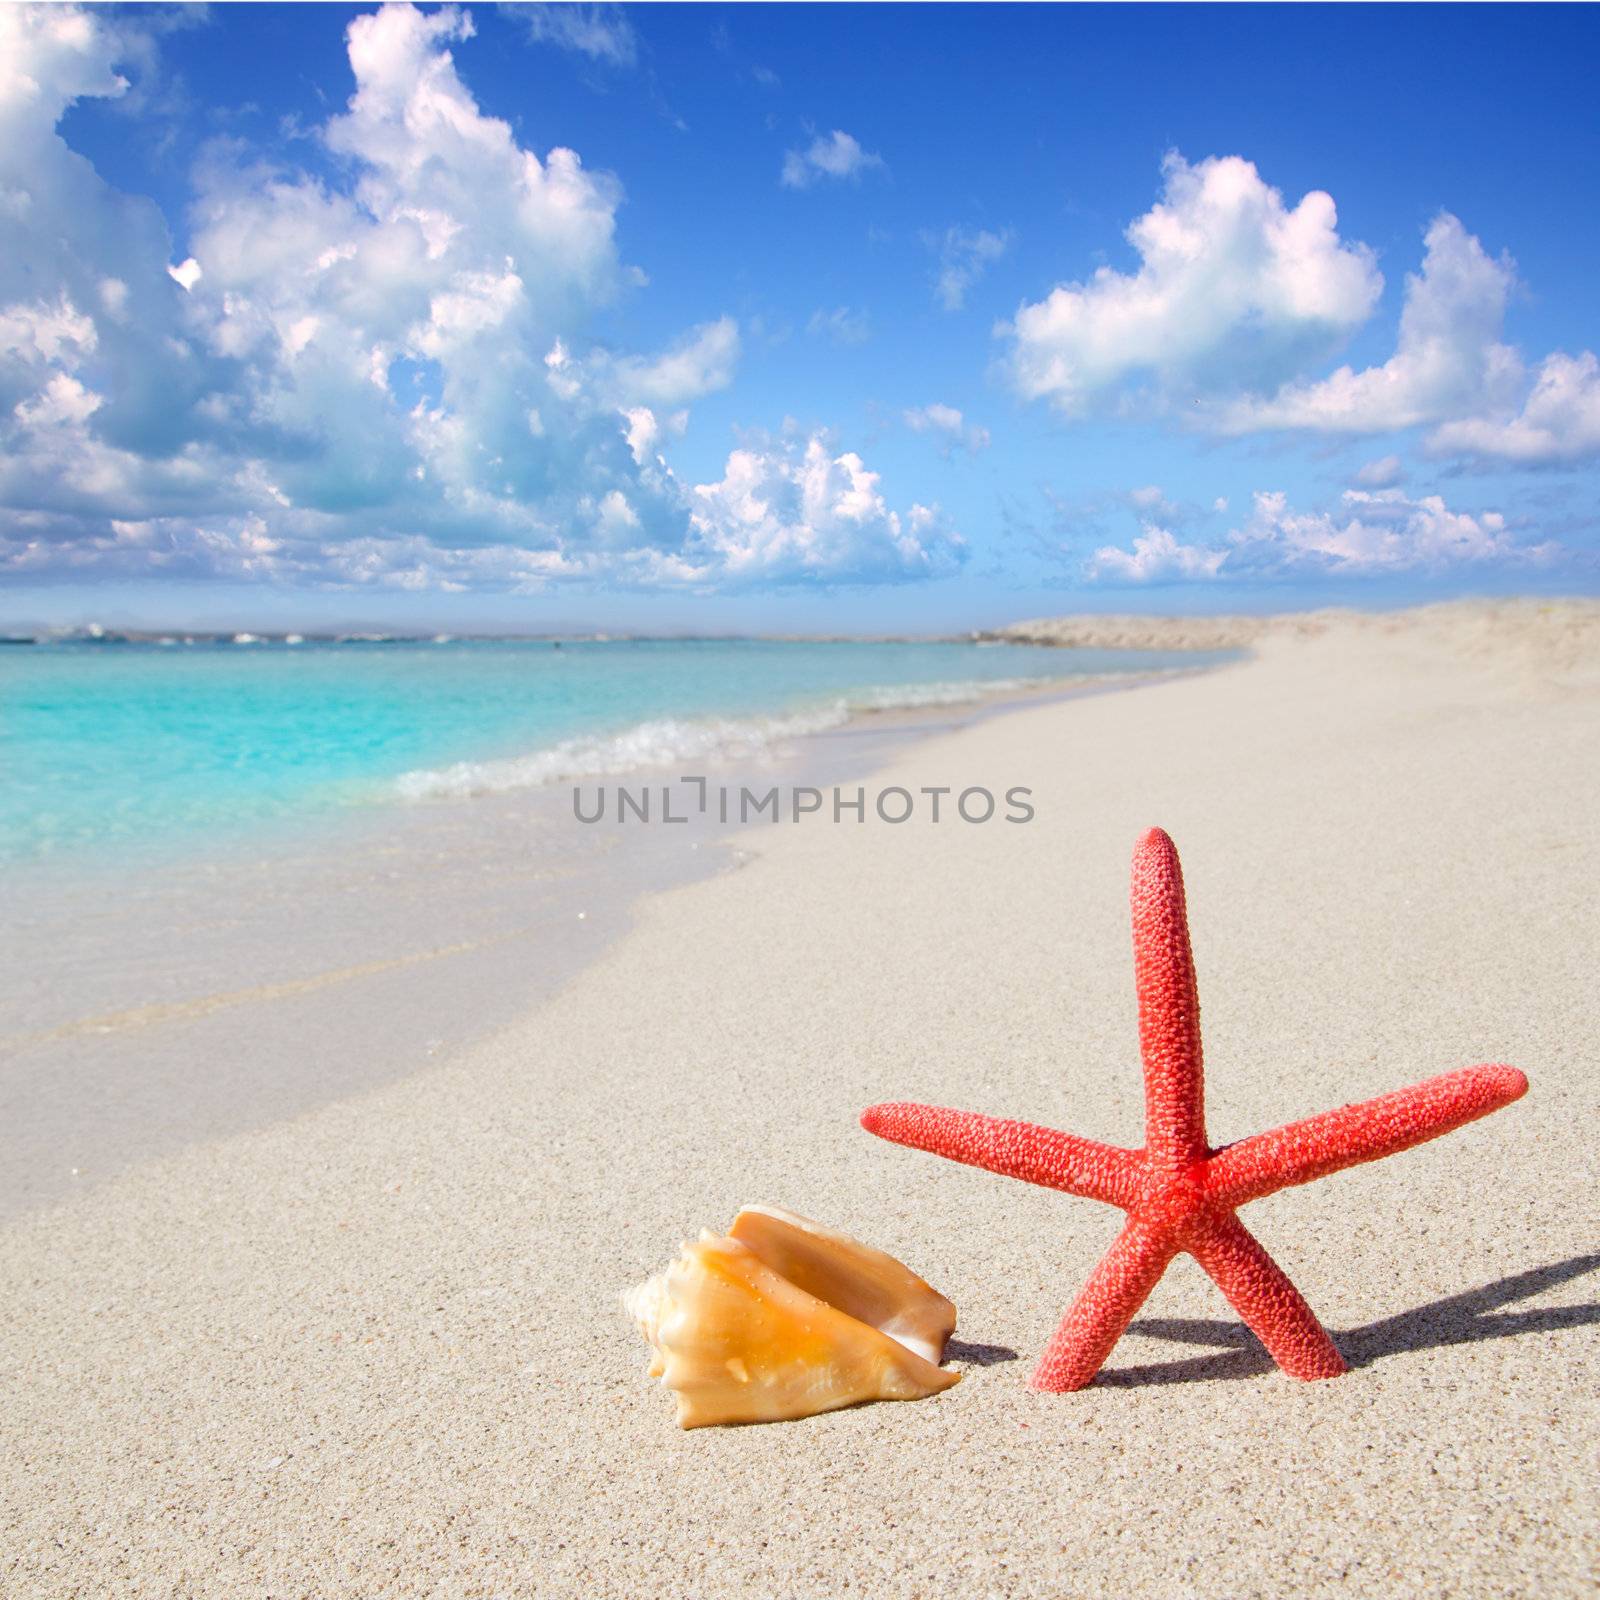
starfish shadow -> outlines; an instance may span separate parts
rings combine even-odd
[[[950,1340],[945,1347],[944,1358],[946,1362],[962,1362],[975,1367],[987,1367],[1018,1359],[1018,1352],[1008,1347],[990,1344],[972,1343],[959,1340]]]
[[[1514,1275],[1361,1327],[1334,1333],[1335,1342],[1351,1368],[1360,1368],[1386,1356],[1519,1335],[1600,1324],[1600,1303],[1509,1311],[1500,1309],[1600,1269],[1600,1253],[1579,1256]],[[1153,1384],[1252,1378],[1274,1370],[1274,1363],[1250,1332],[1239,1323],[1221,1320],[1149,1318],[1132,1323],[1129,1332],[1180,1343],[1215,1347],[1215,1352],[1184,1360],[1103,1370],[1095,1382],[1108,1387],[1138,1387]]]

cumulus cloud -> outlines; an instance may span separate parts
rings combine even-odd
[[[585,522],[584,539],[538,548],[417,534],[349,534],[338,515],[291,506],[272,517],[252,510],[198,517],[186,512],[104,520],[88,531],[74,522],[70,538],[60,538],[62,518],[35,513],[13,516],[0,532],[0,568],[17,578],[81,573],[104,577],[210,578],[399,591],[500,590],[529,593],[557,584],[594,579],[615,586],[709,590],[808,583],[898,582],[950,575],[966,560],[966,545],[936,505],[913,503],[903,512],[891,507],[875,474],[855,452],[837,450],[823,433],[748,441],[730,453],[720,480],[693,486],[680,484],[655,448],[679,423],[639,407],[627,417],[627,441],[638,462],[681,497],[688,523],[688,536],[675,546],[645,541],[637,502],[619,488],[585,499],[575,508]]]
[[[121,99],[130,92],[129,80],[116,70],[122,51],[118,36],[104,19],[71,7],[0,7],[0,419],[64,372],[75,374],[102,398],[95,424],[97,436],[116,448],[167,453],[206,429],[197,405],[228,374],[193,338],[181,291],[167,273],[172,247],[164,219],[153,202],[115,192],[54,131],[65,110],[79,98]],[[11,448],[0,421],[0,454]]]
[[[485,589],[532,591],[600,569],[600,558],[592,553],[575,557],[556,550],[535,550],[512,546],[450,546],[419,535],[333,537],[333,522],[314,513],[292,513],[288,524],[272,525],[259,513],[197,518],[191,515],[111,519],[94,532],[58,542],[45,518],[18,518],[0,538],[0,567],[15,577],[169,578],[410,592]]]
[[[1506,255],[1493,259],[1453,215],[1441,214],[1428,228],[1421,272],[1407,275],[1396,352],[1383,364],[1358,371],[1345,365],[1320,382],[1292,382],[1267,399],[1249,398],[1228,407],[1217,420],[1222,431],[1241,432],[1272,428],[1362,432],[1389,431],[1437,421],[1509,396],[1520,386],[1520,362],[1515,351],[1499,341],[1506,305],[1515,282],[1515,266]]]
[[[1548,545],[1523,546],[1512,537],[1500,512],[1453,512],[1438,494],[1412,498],[1399,489],[1345,491],[1342,514],[1295,512],[1281,492],[1256,493],[1251,520],[1231,535],[1230,566],[1308,566],[1338,573],[1367,573],[1421,569],[1436,571],[1459,565],[1542,559],[1553,551]]]
[[[703,322],[652,354],[601,348],[588,334],[596,313],[639,289],[644,279],[620,259],[614,233],[620,186],[561,146],[540,154],[521,145],[508,124],[483,112],[458,71],[454,52],[474,34],[466,12],[392,4],[354,19],[346,32],[354,94],[313,136],[336,161],[331,175],[270,162],[235,140],[208,148],[195,170],[189,255],[181,260],[157,205],[113,190],[56,130],[75,99],[124,93],[115,15],[63,7],[0,9],[0,563],[16,576],[59,571],[236,576],[309,583],[524,586],[600,576],[623,582],[737,582],[750,575],[847,577],[852,550],[878,576],[913,576],[940,568],[959,546],[929,508],[854,510],[850,483],[877,485],[857,456],[829,456],[822,477],[845,487],[783,500],[783,451],[765,468],[784,535],[740,535],[726,496],[694,490],[675,475],[662,450],[685,429],[689,403],[732,382],[740,354],[740,329],[729,316]],[[748,449],[729,457],[729,482],[745,471]]]
[[[55,287],[46,309],[95,324],[93,358],[81,337],[54,362],[102,398],[87,427],[46,413],[16,390],[47,387],[54,375],[14,361],[0,375],[11,419],[5,437],[8,484],[38,507],[137,520],[153,483],[168,484],[186,467],[197,516],[234,512],[251,494],[266,495],[269,517],[288,504],[426,528],[445,525],[541,543],[562,520],[565,468],[605,474],[607,456],[633,470],[613,417],[557,404],[539,357],[550,342],[627,287],[613,238],[616,185],[559,148],[543,159],[518,147],[506,123],[482,115],[457,74],[448,44],[471,37],[469,18],[450,8],[425,15],[404,4],[355,19],[347,33],[356,94],[320,133],[349,169],[345,187],[251,161],[236,144],[216,149],[198,171],[191,258],[175,269],[169,231],[153,203],[113,191],[54,131],[63,108],[78,93],[118,93],[116,32],[98,12],[9,10],[0,186],[29,196],[0,220],[0,312],[8,328],[31,310],[7,279]],[[545,439],[535,442],[525,423],[534,408],[546,419]],[[394,383],[404,369],[428,379],[417,389]]]
[[[1131,551],[1109,546],[1098,548],[1087,564],[1086,575],[1092,579],[1106,579],[1128,583],[1148,583],[1178,579],[1199,579],[1215,577],[1227,554],[1226,550],[1207,550],[1196,546],[1180,544],[1169,530],[1153,524],[1146,524],[1143,533],[1134,538]]]
[[[638,55],[637,36],[622,7],[614,4],[524,3],[502,0],[499,10],[522,26],[532,42],[553,44],[620,68],[634,66]]]
[[[1517,283],[1515,265],[1507,254],[1492,258],[1456,217],[1443,213],[1428,227],[1421,272],[1408,274],[1395,351],[1384,363],[1358,371],[1346,365],[1321,380],[1289,382],[1273,396],[1240,398],[1221,409],[1211,421],[1223,432],[1238,433],[1268,429],[1306,429],[1324,432],[1375,433],[1427,426],[1427,452],[1525,466],[1572,464],[1600,454],[1600,366],[1593,352],[1548,354],[1530,374],[1520,353],[1501,339],[1506,308]],[[1376,486],[1379,480],[1357,476],[1362,485]]]
[[[1011,242],[1011,231],[967,230],[951,227],[941,235],[924,235],[924,241],[939,257],[934,282],[936,298],[944,310],[954,312],[963,308],[967,294],[991,264],[1003,257]]]
[[[1427,444],[1434,453],[1472,456],[1522,465],[1570,464],[1600,455],[1600,361],[1587,350],[1575,358],[1559,352],[1548,355],[1540,365],[1524,405],[1510,414],[1463,418],[1443,424],[1432,433]]]
[[[1250,517],[1219,543],[1181,543],[1168,530],[1148,522],[1129,550],[1110,545],[1096,551],[1085,567],[1090,578],[1135,583],[1195,579],[1269,577],[1301,571],[1334,576],[1364,576],[1405,571],[1441,572],[1468,566],[1539,564],[1559,554],[1552,542],[1529,544],[1516,539],[1501,513],[1453,511],[1438,494],[1413,498],[1394,488],[1345,491],[1339,511],[1300,511],[1279,491],[1256,492]]]
[[[1135,380],[1163,394],[1253,386],[1265,375],[1287,376],[1343,338],[1369,318],[1383,285],[1369,249],[1340,239],[1333,199],[1313,190],[1290,209],[1250,162],[1239,157],[1209,158],[1192,166],[1175,152],[1164,161],[1164,198],[1126,230],[1141,263],[1133,274],[1102,266],[1088,281],[1060,284],[1042,301],[1024,305],[1000,333],[1011,341],[1006,364],[1018,392],[1072,417],[1088,412]]]
[[[853,136],[837,128],[828,134],[816,136],[805,149],[787,151],[779,178],[783,187],[805,189],[824,178],[857,181],[867,171],[884,168],[885,164],[879,155],[866,151]]]
[[[98,333],[93,320],[79,312],[63,291],[52,303],[41,300],[30,304],[19,302],[0,310],[0,356],[10,357],[30,366],[52,363],[74,366],[94,352],[98,344]]]
[[[693,537],[684,557],[686,582],[706,571],[760,580],[895,578],[935,576],[954,571],[965,557],[965,544],[934,506],[914,503],[904,515],[890,508],[879,487],[879,479],[854,452],[835,453],[824,435],[814,432],[805,437],[755,441],[731,453],[722,480],[693,487]]]
[[[349,185],[334,188],[303,172],[274,170],[230,147],[213,151],[199,169],[191,245],[200,273],[186,298],[210,348],[236,361],[245,375],[234,393],[218,397],[218,412],[247,452],[273,463],[275,482],[296,506],[358,514],[412,531],[469,530],[479,539],[550,543],[557,530],[582,521],[579,503],[634,475],[608,394],[602,406],[545,359],[551,349],[577,337],[594,311],[622,297],[634,281],[614,245],[618,184],[560,146],[541,156],[520,146],[506,122],[483,114],[458,72],[450,46],[472,38],[471,18],[450,6],[425,15],[407,4],[355,18],[347,32],[356,93],[321,132],[325,145],[348,164]]]
[[[903,414],[904,424],[914,432],[931,434],[939,440],[941,453],[949,457],[958,447],[974,455],[990,446],[991,438],[987,428],[968,424],[959,409],[940,403],[933,403],[920,408],[908,409]]]
[[[1133,274],[1103,266],[1087,281],[1061,285],[996,330],[1011,342],[1003,365],[1022,396],[1046,401],[1065,417],[1183,401],[1190,424],[1232,436],[1277,429],[1369,435],[1425,427],[1428,453],[1527,466],[1575,463],[1600,455],[1600,365],[1592,352],[1550,354],[1532,370],[1501,335],[1517,272],[1509,255],[1491,256],[1455,215],[1441,212],[1427,228],[1420,270],[1406,275],[1395,350],[1384,362],[1363,368],[1345,364],[1322,378],[1306,374],[1372,314],[1384,285],[1368,247],[1340,239],[1332,197],[1314,190],[1291,210],[1246,159],[1213,157],[1192,166],[1175,154],[1166,158],[1164,198],[1126,231],[1141,260]]]

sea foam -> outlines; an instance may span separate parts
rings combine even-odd
[[[415,801],[462,798],[541,787],[560,782],[615,776],[640,770],[759,757],[784,741],[828,731],[864,714],[974,703],[995,696],[1069,681],[1042,677],[937,682],[867,689],[789,714],[740,718],[666,718],[647,720],[615,734],[572,737],[516,757],[457,763],[407,772],[395,780],[394,791],[403,799]]]

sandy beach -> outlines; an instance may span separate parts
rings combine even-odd
[[[1098,1597],[1589,1596],[1600,1574],[1600,1237],[1595,1221],[1600,843],[1600,604],[1509,602],[1196,633],[1197,648],[1249,643],[1250,659],[1199,676],[1011,711],[899,748],[872,784],[1032,789],[1032,822],[772,825],[740,836],[741,867],[644,898],[627,932],[490,1036],[382,1084],[139,1164],[84,1195],[14,1217],[0,1234],[0,1591],[7,1596]],[[856,1124],[867,1103],[916,1098],[1033,1120],[1129,1146],[1143,1136],[1126,887],[1133,841],[1159,823],[1182,851],[1205,1021],[1210,1132],[1216,1144],[1472,1062],[1512,1062],[1532,1080],[1525,1100],[1430,1145],[1260,1201],[1246,1219],[1326,1323],[1353,1369],[1337,1381],[1303,1385],[1278,1374],[1193,1262],[1175,1262],[1094,1386],[1071,1396],[1032,1393],[1027,1371],[1119,1222],[1114,1211],[880,1143]],[[619,1297],[704,1226],[723,1227],[746,1201],[789,1206],[897,1254],[957,1304],[956,1387],[918,1404],[875,1405],[782,1425],[680,1432]],[[192,1064],[239,1033],[281,1030],[293,998],[267,994],[208,1017],[155,1021],[142,1042]],[[307,1062],[341,1043],[303,1027],[291,1036]]]

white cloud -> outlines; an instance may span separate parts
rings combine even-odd
[[[605,543],[628,540],[638,535],[641,529],[640,519],[625,495],[620,490],[612,489],[602,496],[595,511],[595,526]]]
[[[939,257],[934,281],[936,298],[944,310],[953,312],[962,309],[968,292],[992,263],[1000,259],[1009,247],[1012,237],[1009,230],[994,232],[987,230],[968,231],[953,226],[940,235],[924,235],[924,241]]]
[[[504,546],[445,546],[418,535],[362,536],[334,541],[315,537],[314,517],[292,533],[272,532],[260,513],[200,518],[185,515],[111,520],[93,535],[61,545],[42,535],[48,530],[17,520],[9,536],[0,531],[0,568],[17,576],[87,575],[124,578],[215,579],[303,586],[451,592],[481,587],[527,593],[585,573],[585,563],[552,551]]]
[[[612,412],[631,413],[635,408],[676,408],[732,384],[742,346],[737,323],[729,316],[687,331],[663,351],[653,355],[622,354],[597,347],[579,358],[559,336],[542,357],[544,382],[570,413],[600,415]]]
[[[123,94],[114,17],[70,8],[0,10],[0,564],[13,575],[138,573],[402,587],[535,587],[566,581],[698,584],[926,576],[959,560],[961,543],[931,507],[891,510],[859,456],[790,444],[747,446],[731,455],[723,480],[691,491],[662,453],[687,428],[686,404],[733,381],[742,340],[732,317],[703,321],[653,354],[595,347],[586,333],[597,313],[645,283],[616,252],[617,183],[561,147],[540,156],[476,103],[454,60],[474,32],[466,12],[392,4],[353,19],[346,34],[355,89],[345,109],[306,134],[339,157],[332,176],[261,161],[238,139],[206,150],[196,170],[189,257],[181,261],[155,204],[114,191],[56,133],[57,118],[77,96]]]
[[[857,181],[864,172],[885,167],[881,156],[866,151],[854,137],[836,128],[829,134],[816,136],[805,150],[789,150],[785,156],[780,177],[782,186],[798,189],[806,188],[823,178]]]
[[[84,371],[104,400],[95,417],[96,435],[118,448],[158,452],[174,450],[204,427],[196,403],[225,375],[191,343],[181,293],[165,271],[173,251],[165,222],[153,202],[113,191],[55,132],[67,107],[83,97],[120,101],[130,96],[130,81],[116,70],[134,25],[126,18],[71,6],[0,6],[0,416],[15,416],[15,408],[47,387],[55,373]],[[47,506],[53,493],[47,484],[32,498]],[[0,457],[12,448],[0,427]]]
[[[680,405],[731,385],[741,350],[738,324],[729,316],[691,330],[666,351],[654,357],[595,358],[590,365],[607,376],[614,400],[623,406],[641,403],[659,407]]]
[[[40,127],[52,127],[69,105],[82,97],[117,98],[129,91],[129,81],[114,70],[119,52],[117,41],[102,28],[93,15],[73,6],[9,6],[0,11],[0,64],[5,72],[0,84],[0,124],[12,136],[34,137]]]
[[[1572,463],[1600,455],[1600,362],[1587,350],[1575,358],[1558,351],[1546,357],[1539,368],[1530,393],[1520,410],[1510,415],[1465,418],[1443,424],[1432,433],[1427,444],[1433,453],[1471,455],[1525,466]]]
[[[543,357],[561,339],[576,340],[593,312],[628,293],[633,278],[617,256],[614,234],[618,186],[562,147],[541,156],[519,145],[507,123],[483,113],[458,73],[451,47],[473,38],[470,17],[450,6],[427,14],[401,3],[355,18],[346,34],[356,93],[320,132],[325,144],[348,163],[349,183],[337,189],[307,174],[262,167],[231,148],[211,152],[199,170],[192,248],[200,273],[184,298],[208,347],[240,365],[239,392],[217,396],[217,418],[245,453],[278,460],[273,477],[294,505],[366,518],[370,528],[442,531],[544,544],[581,522],[579,502],[636,476],[615,420],[616,399],[564,381]]]
[[[1520,543],[1497,511],[1453,511],[1438,494],[1412,497],[1398,489],[1346,490],[1338,511],[1294,509],[1281,491],[1255,493],[1250,518],[1219,543],[1181,545],[1167,529],[1148,523],[1129,551],[1111,545],[1097,550],[1085,568],[1090,578],[1136,583],[1203,578],[1261,578],[1302,571],[1332,576],[1366,576],[1404,571],[1441,572],[1466,566],[1539,564],[1559,554],[1553,542]]]
[[[914,432],[931,434],[940,440],[941,453],[948,456],[958,447],[971,454],[976,454],[989,446],[991,439],[988,429],[966,423],[963,413],[959,409],[937,402],[919,408],[906,410],[903,414],[904,424]]]
[[[1550,354],[1532,372],[1501,333],[1517,274],[1510,256],[1491,257],[1455,216],[1441,212],[1427,229],[1421,270],[1407,274],[1395,349],[1386,361],[1363,369],[1345,365],[1318,379],[1303,371],[1369,318],[1384,285],[1367,247],[1340,240],[1332,198],[1313,191],[1291,211],[1251,164],[1237,156],[1189,165],[1175,154],[1167,159],[1164,199],[1127,230],[1141,263],[1132,275],[1102,266],[1088,282],[1064,284],[996,330],[1011,340],[1006,369],[1023,397],[1046,400],[1065,416],[1184,400],[1191,424],[1227,435],[1282,429],[1367,435],[1429,426],[1428,452],[1527,466],[1578,462],[1600,454],[1600,366],[1592,352]]]
[[[1081,415],[1103,403],[1130,380],[1146,380],[1161,394],[1250,386],[1266,375],[1284,376],[1347,335],[1369,318],[1383,285],[1369,249],[1340,239],[1333,199],[1312,190],[1291,210],[1251,163],[1239,157],[1210,158],[1192,166],[1174,152],[1164,162],[1164,198],[1126,230],[1141,262],[1134,274],[1103,266],[1086,282],[1060,284],[1041,302],[1022,305],[1011,324],[997,330],[1012,340],[1007,362],[1012,380],[1024,398],[1047,401],[1065,415]]]
[[[1290,383],[1268,399],[1248,398],[1226,408],[1215,421],[1221,431],[1240,432],[1277,428],[1359,432],[1389,431],[1437,421],[1510,396],[1521,383],[1521,365],[1515,351],[1498,341],[1506,305],[1516,279],[1510,258],[1492,259],[1454,216],[1442,214],[1429,226],[1421,272],[1407,275],[1396,351],[1384,364],[1357,371],[1346,365],[1320,381]]]
[[[31,304],[19,302],[0,309],[0,356],[10,356],[30,365],[58,363],[66,367],[75,367],[96,350],[98,334],[93,320],[80,312],[63,291],[52,304],[40,300]]]
[[[636,463],[641,467],[653,462],[668,471],[665,460],[659,453],[660,447],[668,435],[681,436],[687,427],[688,411],[683,409],[662,416],[645,406],[623,407],[620,414],[626,424],[625,438]]]
[[[1437,494],[1412,499],[1399,489],[1345,491],[1343,514],[1296,512],[1282,493],[1256,493],[1251,520],[1229,536],[1235,547],[1229,561],[1230,568],[1265,564],[1272,567],[1308,566],[1338,573],[1360,574],[1401,570],[1440,570],[1454,566],[1541,558],[1550,552],[1550,546],[1520,547],[1507,530],[1504,517],[1496,512],[1469,513],[1452,511]]]
[[[638,58],[638,42],[632,26],[621,5],[561,3],[513,3],[503,0],[500,11],[523,26],[531,42],[552,44],[619,67],[632,67]]]
[[[62,426],[72,427],[84,423],[102,404],[102,398],[67,373],[57,373],[50,378],[42,391],[32,399],[19,402],[14,409],[15,416],[28,430],[45,430]]]
[[[1428,229],[1421,272],[1408,275],[1395,352],[1383,364],[1357,371],[1346,365],[1322,380],[1291,382],[1269,398],[1249,397],[1226,406],[1211,421],[1223,431],[1235,433],[1263,429],[1308,429],[1329,432],[1376,433],[1432,425],[1425,443],[1430,454],[1464,456],[1526,466],[1572,463],[1600,454],[1600,365],[1592,352],[1548,354],[1530,376],[1519,352],[1500,339],[1507,305],[1516,284],[1515,265],[1506,254],[1492,259],[1454,216],[1442,213]],[[1380,479],[1357,474],[1362,485],[1379,487]]]
[[[692,581],[703,573],[720,573],[731,580],[774,581],[814,578],[847,580],[935,576],[955,570],[965,556],[964,544],[935,506],[914,504],[903,514],[890,508],[879,487],[879,479],[854,452],[835,453],[824,436],[814,432],[801,440],[756,441],[730,453],[722,480],[693,487],[694,537],[685,552],[684,581]]]
[[[866,311],[842,305],[831,309],[820,308],[813,312],[807,324],[807,333],[812,337],[824,337],[841,346],[859,346],[870,338],[870,320]]]
[[[1178,508],[1167,499],[1159,485],[1145,485],[1129,491],[1127,498],[1132,505],[1142,512],[1155,516],[1170,518],[1176,515]]]
[[[644,466],[655,452],[660,439],[661,431],[660,425],[653,411],[649,407],[638,406],[624,409],[622,414],[627,424],[625,436],[630,451],[637,465]]]
[[[1099,548],[1086,565],[1086,576],[1092,579],[1107,579],[1129,583],[1147,583],[1177,579],[1203,579],[1215,577],[1227,555],[1226,550],[1209,550],[1179,543],[1170,531],[1153,524],[1146,524],[1143,534],[1134,538],[1131,552],[1111,545]]]
[[[1353,481],[1356,486],[1371,489],[1392,487],[1402,481],[1405,475],[1403,464],[1399,456],[1394,453],[1363,463],[1354,475]]]
[[[180,509],[189,488],[211,470],[211,462],[175,463],[164,485],[144,484],[138,497],[150,508],[144,516],[98,520],[91,529],[58,514],[25,513],[0,526],[0,569],[15,578],[78,573],[106,577],[214,578],[305,585],[448,592],[472,588],[534,593],[554,584],[600,580],[614,586],[720,589],[803,582],[890,582],[942,576],[956,571],[967,556],[964,542],[936,507],[915,503],[902,512],[891,507],[875,474],[855,452],[837,451],[821,433],[778,440],[755,439],[730,452],[720,480],[691,487],[681,484],[653,448],[679,423],[637,408],[624,419],[629,446],[653,467],[646,479],[681,500],[690,531],[680,546],[653,541],[635,500],[620,487],[580,500],[575,507],[587,534],[584,540],[538,547],[408,533],[349,533],[341,515],[293,507],[268,515],[259,510],[235,510],[199,517]],[[69,390],[67,410],[83,412],[85,398]],[[99,470],[80,440],[78,459]],[[129,463],[107,460],[105,471],[126,471]],[[10,463],[0,463],[1,495]],[[60,538],[62,522],[70,522],[71,538]]]

